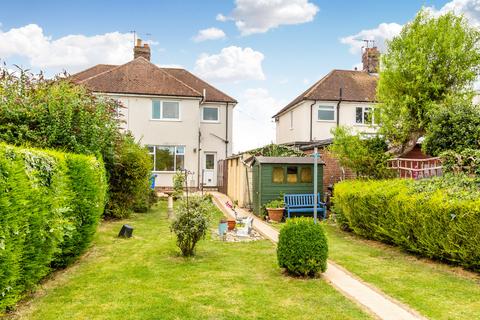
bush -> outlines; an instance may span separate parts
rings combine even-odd
[[[48,274],[52,266],[64,266],[84,251],[90,242],[104,208],[107,185],[103,165],[93,157],[33,149],[17,148],[0,143],[0,297],[0,313],[6,309],[11,307],[20,299],[25,291],[33,288],[38,281]]]
[[[365,237],[397,245],[411,252],[435,259],[446,261],[479,271],[480,263],[480,181],[463,175],[453,176],[447,176],[415,181],[401,179],[377,181],[346,181],[335,185],[334,210],[353,232]]]
[[[277,257],[279,266],[286,269],[288,273],[301,276],[313,276],[320,272],[326,271],[328,254],[328,243],[323,228],[320,224],[315,224],[312,219],[304,218],[295,218],[289,220],[280,232],[277,250]]]
[[[467,174],[479,176],[480,178],[480,149],[465,149],[458,153],[454,151],[445,151],[440,154],[442,161],[443,170],[448,173],[458,173],[462,172]]]
[[[110,182],[109,199],[105,215],[112,218],[125,218],[130,216],[133,211],[135,204],[145,201],[146,197],[150,192],[149,178],[151,174],[152,163],[149,155],[147,149],[138,144],[131,135],[127,134],[118,139],[115,149],[115,155],[114,160],[111,166],[107,166],[107,169],[110,173]]]
[[[136,212],[140,213],[144,213],[148,212],[151,208],[153,206],[157,203],[159,199],[157,194],[154,189],[149,188],[146,193],[141,193],[138,199],[137,198],[135,202],[133,205],[133,211]]]
[[[173,195],[174,199],[178,199],[182,197],[184,192],[185,180],[185,175],[183,172],[179,171],[177,171],[173,177]]]
[[[183,256],[193,256],[195,253],[195,247],[197,242],[201,239],[205,237],[208,227],[211,213],[214,209],[210,198],[194,196],[188,199],[184,198],[178,203],[177,215],[171,226],[171,230],[177,235],[177,245],[180,249]]]

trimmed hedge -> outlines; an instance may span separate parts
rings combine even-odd
[[[431,258],[451,262],[480,272],[480,180],[462,175],[445,175],[447,176],[415,181],[401,179],[377,181],[346,181],[336,184],[334,198],[334,209],[340,223],[354,232],[367,238],[373,239],[400,246],[408,251]]]
[[[23,295],[25,291],[30,290],[54,267],[63,267],[73,261],[89,244],[96,229],[99,220],[104,210],[107,185],[103,163],[92,156],[88,156],[33,149],[21,148],[0,144],[0,313],[13,306]]]
[[[320,223],[314,224],[313,219],[303,218],[289,219],[280,232],[277,250],[277,257],[279,266],[286,269],[287,273],[300,276],[313,276],[320,272],[326,271],[328,254],[328,243],[323,228]]]

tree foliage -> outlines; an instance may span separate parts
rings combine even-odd
[[[263,147],[251,150],[246,152],[255,156],[276,157],[304,157],[308,155],[292,147],[276,144],[272,143]]]
[[[436,113],[432,115],[431,121],[427,128],[425,139],[422,144],[422,148],[428,155],[437,156],[444,151],[449,150],[460,152],[466,148],[480,149],[480,110],[478,106],[474,106],[469,102],[465,102],[445,107],[441,107]]]
[[[334,136],[333,143],[329,149],[338,159],[341,165],[349,168],[354,171],[357,176],[362,177],[376,179],[391,177],[393,173],[387,167],[387,160],[392,157],[387,153],[388,146],[385,140],[378,135],[370,137],[364,137],[352,134],[351,129],[344,127],[337,127],[332,132]]]
[[[449,13],[434,18],[425,10],[421,10],[413,21],[409,23],[402,29],[401,34],[389,42],[387,51],[382,57],[379,83],[377,89],[382,124],[381,131],[387,139],[397,146],[400,153],[413,146],[419,137],[425,134],[434,113],[447,101],[471,101],[473,90],[473,83],[476,79],[480,69],[480,54],[479,49],[480,31],[468,24],[466,18]]]

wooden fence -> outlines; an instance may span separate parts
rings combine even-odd
[[[388,165],[390,169],[397,171],[398,177],[403,178],[419,179],[436,176],[441,176],[443,173],[441,159],[437,157],[432,158],[420,159],[395,158],[388,161]]]

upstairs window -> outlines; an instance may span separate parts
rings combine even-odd
[[[377,120],[374,118],[379,118],[377,113],[378,113],[374,108],[368,107],[356,107],[356,124],[370,125],[374,124],[378,124]]]
[[[154,120],[180,120],[180,109],[178,101],[168,101],[152,100],[152,111],[151,118]]]
[[[203,107],[202,118],[203,121],[210,122],[218,122],[219,120],[219,108],[217,107]]]
[[[333,106],[319,106],[318,109],[318,120],[321,121],[334,121],[335,119],[335,107]]]

